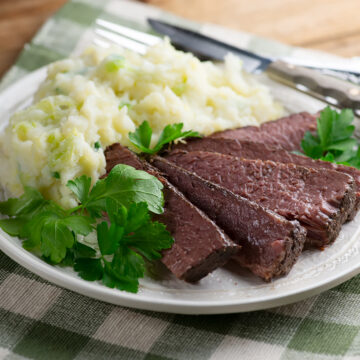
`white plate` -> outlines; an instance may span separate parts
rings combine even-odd
[[[360,272],[360,243],[359,239],[360,223],[360,213],[355,220],[345,225],[335,243],[324,251],[305,251],[288,276],[269,283],[265,283],[245,271],[237,269],[234,263],[213,272],[197,284],[189,284],[178,280],[162,269],[162,274],[158,280],[149,277],[142,279],[139,294],[132,294],[107,288],[99,283],[83,281],[70,269],[51,266],[22,248],[19,240],[0,231],[0,249],[19,264],[38,275],[58,285],[93,298],[120,305],[149,310],[188,314],[212,314],[250,311],[283,305],[300,300],[342,283]],[[31,102],[32,95],[47,73],[44,68],[29,75],[13,85],[0,95],[0,129],[6,125],[9,114]],[[276,97],[286,100],[286,107],[292,112],[304,110],[316,111],[322,108],[323,104],[304,95],[263,79],[271,86]]]

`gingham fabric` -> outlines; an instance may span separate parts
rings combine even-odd
[[[249,360],[306,359],[327,360],[344,359],[351,360],[360,359],[360,275],[336,288],[299,303],[265,311],[228,315],[194,316],[175,315],[127,309],[91,299],[53,285],[32,274],[0,252],[0,359],[76,359],[80,360],[123,359],[210,359]],[[130,1],[112,0],[72,0],[48,21],[30,43],[26,46],[17,62],[4,78],[0,86],[4,88],[29,72],[50,62],[80,51],[91,37],[91,27],[95,19],[100,17],[147,31],[144,19],[148,16],[162,17],[180,23],[185,21],[151,7]],[[273,55],[315,56],[313,51],[292,48],[275,42],[211,25],[199,25],[186,21],[187,25],[211,35],[219,37],[252,50]],[[337,59],[333,56],[316,52],[317,57]]]

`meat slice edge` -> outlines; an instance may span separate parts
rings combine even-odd
[[[283,217],[256,204],[220,186],[210,182],[160,157],[154,157],[151,162],[161,171],[170,182],[178,188],[191,202],[202,210],[223,229],[232,240],[243,247],[236,259],[241,266],[247,268],[255,274],[268,281],[275,277],[287,274],[291,269],[302,251],[306,236],[306,230],[296,221],[288,221]]]
[[[308,231],[306,245],[322,248],[335,240],[355,201],[355,194],[354,181],[350,176],[335,171],[310,169],[292,164],[285,164],[269,161],[242,159],[236,157],[215,153],[197,151],[193,152],[178,151],[166,157],[176,164],[208,180],[216,183],[285,217],[290,220],[298,220]]]
[[[114,144],[107,149],[105,153],[107,164],[107,174],[116,164],[124,164],[129,165],[137,169],[146,171],[157,177],[164,184],[165,209],[164,213],[160,215],[155,215],[154,219],[165,224],[175,240],[172,248],[163,251],[162,261],[166,266],[176,277],[190,282],[194,282],[199,280],[217,268],[224,265],[233,256],[238,253],[240,246],[231,241],[225,233],[211,220],[206,215],[187,200],[180,191],[179,191],[163,177],[159,173],[158,171],[149,164],[139,159],[134,153],[118,144]]]
[[[305,156],[294,154],[283,149],[272,146],[251,141],[234,139],[205,137],[203,138],[190,140],[186,143],[177,144],[172,151],[182,150],[189,151],[204,151],[215,152],[247,159],[252,159],[269,160],[282,163],[290,163],[316,169],[325,169],[332,170],[347,174],[354,178],[356,187],[356,199],[353,210],[350,213],[348,220],[353,220],[360,207],[360,171],[355,168],[343,165],[336,164],[320,160],[315,160]]]
[[[226,130],[221,132],[214,133],[211,137],[218,138],[229,138],[233,139],[254,141],[283,148],[290,151],[293,150],[300,150],[300,143],[304,135],[308,131],[312,132],[316,131],[317,124],[316,120],[317,116],[303,111],[302,113],[294,114],[272,121],[261,124],[259,127],[253,126],[242,127],[242,128]]]

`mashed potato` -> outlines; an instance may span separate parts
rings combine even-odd
[[[105,49],[90,48],[79,57],[59,61],[49,66],[47,79],[39,88],[32,106],[13,115],[0,140],[0,183],[12,195],[18,196],[22,193],[24,185],[36,187],[47,197],[57,201],[67,208],[76,204],[66,186],[67,181],[83,174],[91,176],[94,182],[105,172],[104,148],[116,142],[129,146],[128,133],[147,119],[154,131],[154,143],[166,124],[183,122],[185,131],[192,129],[206,135],[225,129],[258,124],[279,117],[283,108],[274,102],[267,88],[242,71],[241,61],[234,56],[228,55],[223,66],[215,65],[210,62],[201,62],[191,54],[177,51],[165,40],[147,51],[145,56],[121,49]]]

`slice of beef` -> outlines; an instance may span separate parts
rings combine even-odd
[[[162,261],[175,276],[179,278],[190,282],[194,282],[199,280],[218,267],[222,266],[234,255],[238,253],[240,246],[231,241],[220,228],[201,211],[188,201],[181,192],[160,175],[158,171],[149,164],[141,160],[132,152],[118,144],[114,144],[107,149],[105,153],[107,164],[107,174],[116,164],[124,164],[129,165],[137,169],[146,171],[157,177],[164,184],[165,210],[163,214],[154,216],[154,219],[165,224],[175,240],[172,248],[163,251]]]
[[[277,120],[264,123],[258,127],[254,126],[250,126],[218,132],[210,136],[213,137],[228,138],[242,140],[247,140],[280,147],[290,151],[293,150],[300,150],[300,143],[306,131],[315,132],[317,125],[316,116],[303,111],[302,113],[294,114]]]
[[[258,143],[252,141],[232,139],[205,137],[203,138],[190,140],[186,143],[182,143],[175,146],[173,151],[181,149],[188,151],[203,151],[216,152],[241,158],[252,159],[269,160],[282,163],[290,163],[316,169],[324,169],[333,170],[348,174],[354,178],[356,187],[356,199],[354,207],[349,216],[348,220],[352,220],[360,208],[360,172],[358,169],[351,167],[318,160],[314,160],[308,157],[294,154],[283,149],[274,147],[270,145]]]
[[[350,211],[354,207],[355,197],[354,180],[349,175],[329,170],[317,170],[292,164],[285,164],[269,161],[242,159],[235,157],[216,153],[196,151],[191,153],[178,150],[167,158],[179,166],[191,171],[208,180],[216,183],[285,217],[290,220],[298,220],[307,230],[308,234],[306,244],[310,246],[322,247],[331,243],[337,236]]]
[[[242,267],[247,268],[255,274],[268,281],[275,277],[288,273],[302,251],[306,236],[306,230],[296,221],[288,221],[283,217],[218,185],[205,180],[195,174],[177,166],[173,163],[159,157],[154,157],[151,162],[163,172],[169,181],[178,188],[195,205],[202,210],[224,230],[233,241],[241,245],[242,249],[236,259]]]

